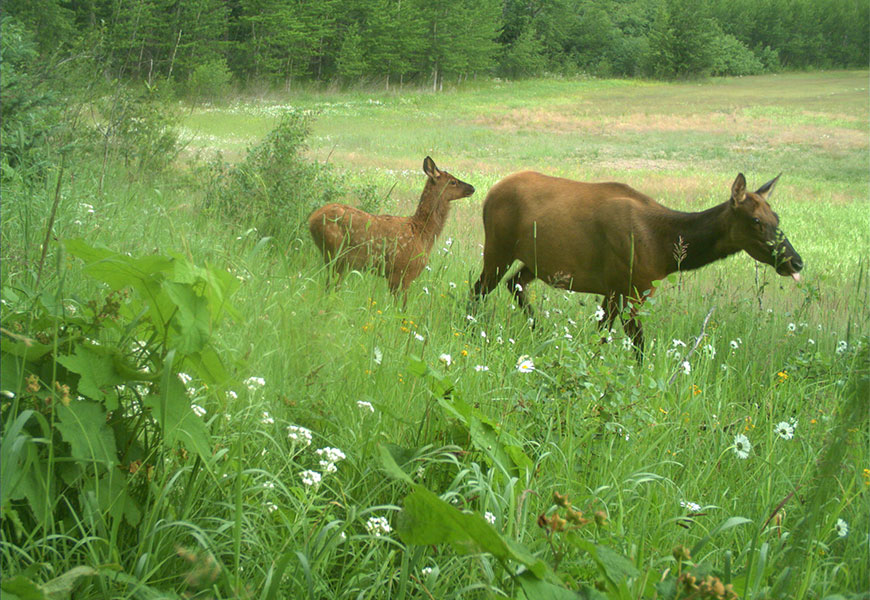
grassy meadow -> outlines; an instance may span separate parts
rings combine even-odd
[[[84,337],[99,320],[102,334],[60,364],[45,362],[33,381],[21,361],[33,356],[4,345],[4,401],[3,475],[4,499],[2,553],[4,581],[52,582],[74,598],[795,598],[858,597],[870,582],[870,448],[867,345],[870,332],[870,208],[868,204],[868,73],[836,71],[670,83],[611,80],[479,81],[437,94],[419,90],[302,91],[228,100],[212,105],[176,106],[184,149],[170,170],[151,174],[111,164],[101,191],[98,164],[68,164],[35,188],[8,183],[3,191],[3,327],[59,353],[74,323]],[[733,180],[742,171],[752,189],[783,173],[770,202],[806,265],[799,284],[741,254],[665,282],[643,309],[648,357],[637,364],[619,326],[602,345],[594,318],[601,298],[532,285],[538,325],[532,329],[503,286],[477,307],[468,306],[469,290],[481,271],[483,235],[479,211],[487,190],[500,178],[525,168],[581,180],[626,182],[672,208],[696,212],[727,200]],[[249,224],[207,211],[208,161],[217,151],[232,165],[274,128],[287,110],[314,115],[304,158],[328,166],[343,182],[333,201],[357,204],[353,190],[368,189],[368,203],[382,213],[411,214],[422,189],[424,156],[476,188],[474,196],[456,202],[424,274],[412,285],[406,307],[390,295],[383,277],[351,272],[338,290],[326,290],[326,269],[306,233],[267,236]],[[133,395],[114,384],[86,386],[85,363],[109,343],[138,343],[139,328],[152,326],[157,293],[146,281],[146,267],[172,283],[164,289],[179,308],[182,342],[166,345],[156,375],[127,376],[142,386]],[[164,440],[137,458],[98,458],[94,446],[73,432],[75,398],[102,396],[104,407],[92,423],[119,431],[114,412],[139,423],[183,409],[177,434],[163,427]],[[75,373],[71,403],[52,409],[65,368]],[[58,208],[44,261],[41,247],[54,200]],[[126,470],[129,496],[116,491],[112,471]],[[192,351],[194,333],[215,349]],[[272,224],[277,230],[300,231],[290,222]],[[192,375],[179,388],[176,372]],[[52,485],[46,472],[63,471]],[[109,273],[100,264],[125,265]],[[58,422],[63,442],[50,433]]]

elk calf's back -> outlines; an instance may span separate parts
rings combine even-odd
[[[767,203],[779,176],[750,193],[743,174],[739,174],[731,186],[731,196],[726,202],[695,214],[671,210],[623,183],[584,183],[525,171],[504,178],[491,188],[482,206],[485,237],[483,270],[473,290],[477,298],[490,292],[504,276],[515,260],[523,264],[507,284],[520,305],[528,309],[524,288],[537,277],[554,287],[605,295],[605,317],[600,324],[609,328],[626,300],[632,307],[624,326],[640,355],[643,348],[643,331],[635,313],[641,303],[653,290],[653,283],[676,271],[695,269],[744,249],[758,261],[774,266],[778,274],[798,280],[803,261],[779,228],[779,219]]]
[[[362,270],[372,268],[382,273],[387,278],[391,292],[406,291],[413,280],[417,278],[428,262],[428,257],[435,239],[443,230],[453,200],[471,196],[474,192],[474,187],[437,168],[433,160],[427,156],[423,163],[423,170],[427,177],[416,211],[412,216],[373,215],[359,209],[343,204],[329,204],[314,211],[309,218],[310,232],[325,261],[331,263],[338,280],[349,269]]]

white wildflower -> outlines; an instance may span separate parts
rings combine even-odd
[[[421,342],[423,342],[425,339],[426,338],[422,335],[416,332],[414,334],[415,339]]]
[[[684,501],[680,500],[680,506],[687,509],[690,512],[700,512],[701,508],[699,504],[692,502],[688,501]]]
[[[263,411],[262,414],[261,423],[266,425],[273,424],[274,424],[274,419],[267,411]]]
[[[523,355],[519,357],[516,366],[517,370],[522,373],[529,373],[535,370],[534,363],[528,355]]]
[[[846,521],[841,518],[839,518],[836,523],[834,528],[836,533],[838,537],[842,538],[847,536],[849,531],[849,527]]]
[[[365,526],[368,533],[379,537],[383,534],[391,533],[391,528],[386,518],[384,517],[370,517],[366,523]]]
[[[366,401],[357,401],[357,406],[362,409],[368,409],[370,412],[374,413],[374,408],[373,406],[370,402]]]
[[[379,365],[382,363],[383,355],[381,350],[379,347],[375,346],[373,350],[373,359],[375,363],[375,364]]]
[[[600,322],[601,321],[605,318],[605,312],[602,306],[598,305],[594,314],[594,316],[595,320]]]
[[[438,358],[440,362],[444,363],[445,365],[449,367],[452,363],[452,359],[451,355],[446,353],[441,353]]]
[[[258,388],[265,386],[265,380],[261,377],[252,376],[246,379],[244,383],[250,391],[254,391]]]
[[[477,365],[473,368],[478,372],[485,372],[490,370],[488,366],[484,365]]]
[[[320,473],[312,470],[305,470],[299,474],[304,484],[309,487],[316,487],[321,483],[322,477]]]
[[[495,524],[496,518],[494,514],[488,511],[486,511],[484,515],[484,517],[487,522],[491,524]]]
[[[683,361],[681,364],[681,368],[684,374],[690,374],[691,370],[691,366],[689,362],[690,361]]]
[[[295,442],[301,442],[306,446],[310,445],[312,441],[312,433],[309,429],[299,426],[291,425],[287,427],[289,439]]]
[[[189,374],[181,372],[178,372],[178,377],[182,382],[185,386],[192,380],[192,378]]]
[[[733,452],[741,459],[748,459],[752,447],[748,438],[743,434],[737,434],[734,439]]]
[[[191,408],[196,415],[200,417],[201,417],[205,416],[206,412],[206,410],[201,406],[197,404],[193,404],[192,403]]]
[[[778,423],[774,428],[774,433],[781,438],[785,440],[789,440],[793,438],[795,429],[794,425],[791,423],[783,421]]]

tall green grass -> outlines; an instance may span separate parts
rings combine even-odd
[[[868,254],[866,191],[866,129],[849,118],[867,114],[866,72],[736,79],[702,85],[599,82],[482,83],[448,94],[402,93],[373,98],[352,95],[291,98],[281,104],[318,110],[308,156],[332,164],[354,186],[372,186],[387,212],[409,213],[424,183],[418,165],[427,154],[479,190],[472,199],[458,202],[422,276],[413,284],[406,307],[388,294],[385,279],[351,272],[338,290],[326,290],[326,267],[305,235],[267,238],[247,224],[204,213],[200,171],[132,179],[121,167],[110,172],[100,195],[98,165],[72,164],[64,178],[54,237],[79,237],[137,257],[179,252],[197,264],[231,272],[241,284],[231,300],[239,314],[209,333],[233,373],[228,391],[193,382],[214,453],[204,459],[180,446],[167,453],[152,485],[153,500],[128,538],[99,528],[86,510],[41,528],[21,532],[4,512],[2,548],[3,574],[45,583],[77,566],[95,568],[69,585],[75,598],[181,596],[267,598],[421,598],[522,597],[518,563],[502,563],[492,552],[459,554],[448,544],[409,545],[397,532],[409,484],[386,474],[383,453],[387,449],[406,475],[460,510],[491,515],[493,529],[545,562],[569,589],[599,583],[611,597],[653,597],[654,583],[684,568],[671,551],[681,545],[742,598],[813,597],[862,592],[868,579],[868,491],[870,487],[867,416]],[[798,286],[741,255],[665,283],[643,310],[649,354],[642,366],[635,362],[619,327],[603,346],[594,319],[599,298],[532,286],[538,324],[534,330],[503,287],[475,307],[467,301],[481,264],[479,202],[499,177],[527,167],[561,175],[625,180],[677,208],[696,210],[723,201],[738,169],[758,184],[785,170],[772,202],[789,237],[808,265]],[[29,287],[54,189],[50,179],[35,193],[4,187],[2,279],[6,311],[16,309],[7,293]],[[242,109],[218,107],[189,117],[185,125],[209,146],[238,151],[273,127],[273,109],[247,102]],[[42,291],[53,297],[102,300],[106,293],[52,245]],[[819,126],[816,113],[848,115],[830,126],[833,138],[849,141],[851,128],[865,136],[863,145],[827,147],[800,136],[793,146],[753,137],[751,124],[767,132]],[[613,589],[581,542],[602,545],[629,559],[639,573]],[[553,502],[558,491],[591,522],[573,532],[546,531],[537,519],[565,513]],[[479,419],[473,428],[449,411],[439,382],[447,382]],[[480,442],[488,439],[528,456],[527,466],[506,469]],[[501,126],[499,118],[514,109],[546,112],[536,124]],[[726,124],[735,114],[749,121],[736,148]],[[329,473],[314,450],[328,447],[344,452]],[[723,132],[683,131],[706,121],[723,123]],[[734,452],[738,434],[752,443],[746,459]],[[696,352],[686,357],[711,307],[712,313]],[[289,430],[290,425],[311,430],[312,444]],[[607,132],[623,116],[638,127]],[[789,440],[775,433],[780,422],[794,428]],[[534,361],[532,373],[517,370],[522,356]],[[319,486],[307,485],[308,470],[322,474]],[[4,399],[4,445],[10,431]]]

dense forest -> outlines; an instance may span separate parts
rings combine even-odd
[[[401,83],[435,86],[483,75],[513,78],[545,74],[677,78],[713,75],[743,75],[787,69],[867,67],[870,44],[870,5],[864,0],[445,0],[433,3],[419,0],[3,0],[4,34],[11,28],[33,44],[35,52],[56,61],[87,57],[113,78],[170,84],[177,92],[197,94],[223,90],[229,85],[265,84],[289,88],[301,81],[353,84],[360,82],[389,86]]]

